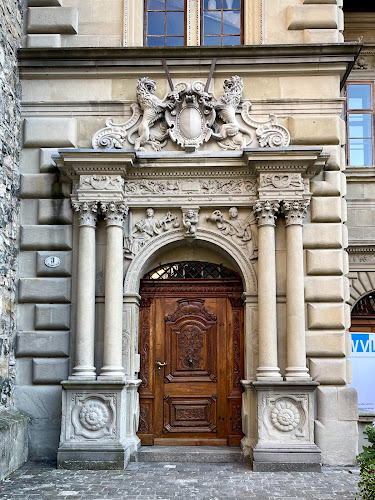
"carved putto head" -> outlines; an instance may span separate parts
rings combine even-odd
[[[236,75],[224,80],[224,86],[223,84],[224,91],[229,93],[239,95],[237,96],[242,96],[243,88],[243,82],[242,78]]]
[[[155,81],[154,81],[148,77],[142,77],[138,79],[137,90],[137,92],[144,91],[148,92],[149,93],[155,93],[156,89],[156,85]]]

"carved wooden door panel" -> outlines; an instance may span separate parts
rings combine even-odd
[[[158,286],[154,283],[151,292],[146,286],[141,290],[142,300],[140,315],[140,345],[141,361],[140,416],[139,436],[144,444],[183,445],[238,445],[243,435],[241,427],[241,403],[242,393],[240,380],[243,376],[243,311],[242,302],[238,296],[228,298],[228,283],[225,287],[205,283],[185,284],[185,293],[177,286],[164,284]]]

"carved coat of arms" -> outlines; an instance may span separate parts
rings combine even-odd
[[[250,114],[251,105],[250,101],[242,102],[243,79],[237,75],[224,80],[223,93],[218,100],[214,95],[205,91],[205,85],[198,80],[191,84],[180,83],[162,100],[155,95],[156,83],[148,77],[139,78],[137,86],[137,103],[131,104],[132,116],[128,121],[122,124],[115,124],[110,118],[106,122],[106,127],[95,133],[92,143],[94,149],[121,149],[132,148],[143,151],[147,145],[157,151],[165,147],[169,138],[187,152],[192,152],[210,140],[216,141],[223,150],[240,150],[246,147],[285,147],[289,145],[290,135],[286,128],[278,124],[275,116],[271,115],[264,121],[255,120]]]

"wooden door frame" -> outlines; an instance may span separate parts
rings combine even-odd
[[[141,439],[143,445],[154,445],[154,406],[155,396],[154,345],[155,337],[152,326],[154,301],[155,296],[170,297],[196,297],[200,293],[204,299],[204,294],[212,294],[216,297],[226,297],[229,301],[233,317],[232,334],[233,348],[232,372],[229,379],[234,383],[227,392],[227,400],[229,420],[227,424],[227,445],[238,445],[243,435],[241,419],[242,391],[241,381],[244,371],[244,311],[242,298],[243,288],[241,279],[173,280],[142,280],[140,292],[141,296],[140,315],[139,348],[141,359],[141,370],[140,377],[142,381],[139,389],[140,405],[140,421],[138,435]],[[219,444],[208,440],[198,443],[202,445]],[[173,443],[171,439],[170,444],[183,444],[179,442]]]

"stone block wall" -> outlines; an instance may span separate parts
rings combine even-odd
[[[19,210],[18,196],[19,184],[20,130],[20,108],[21,88],[18,75],[17,60],[17,50],[20,44],[22,31],[22,0],[0,0],[0,159],[0,411],[9,408],[12,403],[12,392],[15,376],[15,368],[14,351],[16,332],[16,285],[18,244]]]

